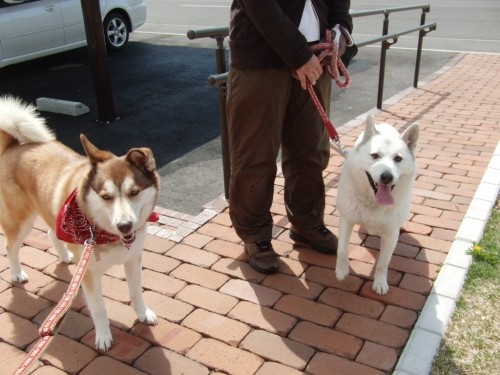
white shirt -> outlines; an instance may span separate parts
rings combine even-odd
[[[312,42],[319,41],[320,37],[320,29],[319,20],[317,16],[316,12],[312,4],[311,0],[306,0],[301,20],[299,27],[299,31],[305,36],[308,42]]]

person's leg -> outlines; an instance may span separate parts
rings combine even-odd
[[[297,81],[293,86],[283,131],[282,160],[282,166],[285,179],[285,201],[288,217],[292,225],[290,236],[297,242],[304,243],[317,250],[328,253],[336,252],[337,241],[331,232],[324,227],[325,191],[323,176],[323,171],[327,167],[330,155],[330,148],[328,132],[316,108],[307,91],[302,89]],[[324,73],[314,87],[318,97],[326,108],[326,113],[329,113],[329,104],[331,88],[331,79]]]
[[[239,70],[231,67],[228,84],[227,112],[231,170],[229,193],[229,213],[236,232],[245,244],[245,249],[250,258],[250,263],[256,269],[262,272],[275,272],[277,268],[276,256],[270,245],[273,223],[270,211],[274,192],[274,182],[277,170],[276,161],[281,141],[281,135],[290,78],[285,69],[261,70]]]

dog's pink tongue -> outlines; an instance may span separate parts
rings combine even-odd
[[[378,204],[385,205],[390,205],[394,204],[394,200],[392,194],[392,190],[391,186],[387,185],[379,184],[376,196],[376,200]]]

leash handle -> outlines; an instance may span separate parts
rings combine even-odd
[[[324,41],[310,47],[314,53],[316,53],[319,61],[323,64],[325,69],[328,74],[336,83],[339,89],[344,89],[349,87],[351,82],[350,74],[339,56],[339,44],[341,32],[339,28],[335,28],[335,39],[333,39],[332,30],[326,29]],[[326,56],[330,56],[330,61],[325,61]],[[343,82],[341,78],[341,74],[344,78]]]
[[[16,371],[13,375],[21,375],[25,373],[36,359],[41,355],[55,336],[60,326],[61,321],[67,313],[79,289],[85,272],[92,255],[95,248],[95,240],[91,238],[85,242],[85,247],[76,271],[71,281],[66,293],[64,293],[63,297],[42,324],[40,330],[41,337],[34,347],[30,351]]]

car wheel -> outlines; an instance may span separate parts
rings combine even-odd
[[[128,41],[129,37],[129,31],[127,21],[123,15],[119,13],[110,13],[105,19],[103,24],[104,28],[104,33],[106,45],[109,51],[116,51],[124,48]]]

